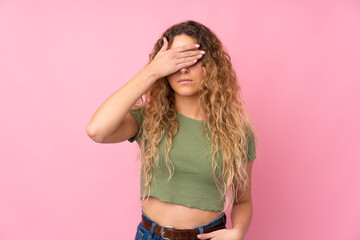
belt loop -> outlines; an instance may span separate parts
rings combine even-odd
[[[198,234],[203,234],[203,227],[200,227],[199,229],[200,233]]]
[[[150,237],[149,235],[148,239],[152,239],[154,234],[154,231],[156,224],[157,223],[153,222],[151,228],[150,233]]]

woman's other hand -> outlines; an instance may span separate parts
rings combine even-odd
[[[205,239],[218,240],[244,240],[244,234],[243,234],[237,229],[231,228],[233,229],[223,229],[217,230],[207,233],[200,234],[197,236],[199,240],[200,239],[207,240]]]

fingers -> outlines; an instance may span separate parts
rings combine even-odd
[[[194,64],[199,60],[200,60],[205,53],[206,52],[202,50],[190,50],[194,48],[194,45],[185,45],[187,46],[178,47],[178,49],[188,49],[187,51],[183,52],[175,52],[175,60],[177,68],[182,68],[190,66]],[[197,46],[196,48],[194,49],[197,49]]]
[[[183,60],[185,57],[185,60],[190,58],[192,57],[196,57],[196,59],[199,55],[199,58],[203,56],[205,53],[205,51],[201,50],[196,50],[194,51],[189,51],[180,53],[176,53],[176,57],[179,59]]]
[[[197,43],[197,45],[193,44],[189,44],[175,48],[173,48],[173,51],[178,53],[181,52],[182,52],[194,49],[198,49],[200,47]]]
[[[180,53],[175,53],[176,57],[176,62],[177,64],[181,63],[185,63],[185,62],[197,60],[202,58],[202,57],[205,53],[205,51],[201,50],[197,50],[193,51],[189,51]]]
[[[200,59],[202,58],[203,54],[198,54],[200,55],[188,56],[190,57],[179,58],[176,63],[177,64],[190,63],[194,63]]]
[[[177,63],[176,67],[179,69],[180,69],[190,66],[194,64],[198,61],[198,59],[194,59],[196,60],[181,62],[182,63]]]
[[[163,44],[160,50],[158,51],[162,52],[168,49],[168,43],[166,38],[164,36],[163,39]]]

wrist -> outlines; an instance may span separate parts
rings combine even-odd
[[[149,65],[147,65],[143,70],[147,76],[147,79],[150,79],[150,81],[154,82],[158,79],[160,78],[156,71]]]
[[[241,240],[243,240],[245,236],[242,230],[243,229],[237,228],[232,228],[232,230],[236,233],[237,237]]]

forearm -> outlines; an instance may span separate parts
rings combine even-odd
[[[253,211],[252,202],[251,200],[233,206],[232,209],[231,214],[232,228],[237,230],[240,234],[243,237],[240,239],[244,239],[246,232],[247,232],[251,222]]]
[[[88,134],[92,135],[92,138],[101,141],[116,130],[131,108],[136,102],[151,86],[157,79],[156,74],[149,68],[145,67],[124,85],[110,96],[97,110],[88,124],[87,129]]]

